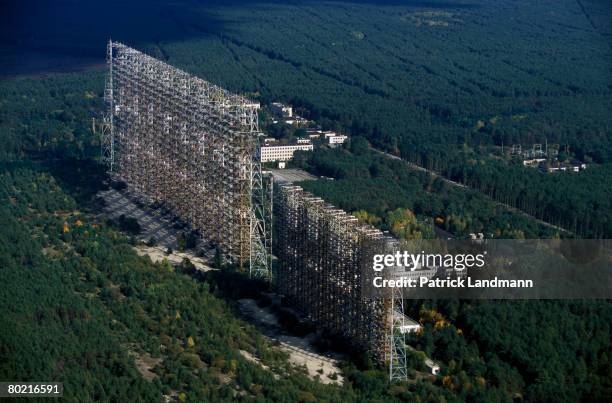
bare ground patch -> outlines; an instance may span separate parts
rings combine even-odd
[[[269,309],[258,307],[254,299],[242,299],[238,301],[241,312],[250,318],[259,325],[265,327],[267,331],[266,334],[268,338],[279,343],[279,349],[289,354],[289,362],[298,367],[304,368],[309,376],[313,379],[319,379],[320,382],[326,384],[333,383],[342,384],[344,380],[341,375],[341,370],[338,365],[338,359],[318,353],[313,346],[309,337],[301,337],[291,336],[283,333],[277,319],[276,314]],[[246,352],[253,360],[259,360]],[[250,358],[241,352],[241,354],[248,360]],[[264,365],[257,361],[260,365]]]
[[[197,270],[206,271],[215,270],[208,265],[206,260],[197,256],[190,252],[182,252],[174,251],[170,254],[166,254],[165,249],[159,246],[150,246],[140,245],[134,247],[137,254],[141,256],[148,256],[154,262],[159,262],[166,258],[171,264],[176,265],[180,264],[185,259],[189,259],[196,268]]]
[[[156,358],[152,357],[149,353],[138,353],[130,350],[129,354],[134,357],[135,364],[137,369],[140,373],[144,379],[150,382],[158,376],[158,375],[151,371],[158,365],[164,360],[161,358]]]

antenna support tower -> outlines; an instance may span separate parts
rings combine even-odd
[[[216,245],[225,260],[246,270],[247,263],[250,275],[270,280],[272,271],[271,176],[263,173],[257,151],[260,136],[257,111],[260,105],[189,74],[118,42],[109,41],[107,48],[108,75],[105,87],[105,99],[108,111],[103,120],[101,160],[105,163],[111,176],[124,181],[146,202],[160,202],[199,232],[205,242]]]
[[[408,379],[408,372],[406,350],[405,323],[406,317],[404,313],[404,301],[403,288],[399,287],[391,287],[390,309],[389,319],[391,322],[387,329],[387,338],[388,348],[387,348],[389,368],[389,379],[392,381]],[[393,254],[399,250],[399,242],[393,240],[388,245],[389,250],[386,253]],[[396,272],[398,268],[395,268]]]
[[[406,355],[405,349],[403,300],[401,294],[387,293],[376,297],[368,295],[364,288],[368,282],[367,274],[372,273],[373,255],[392,253],[398,248],[398,241],[369,225],[360,223],[357,218],[294,185],[281,185],[276,187],[275,205],[275,216],[278,220],[275,252],[279,263],[278,273],[275,277],[277,290],[319,327],[342,337],[353,345],[370,352],[375,360],[389,366],[389,375],[391,380],[407,379]]]

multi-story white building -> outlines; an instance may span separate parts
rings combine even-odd
[[[292,159],[295,151],[301,150],[302,151],[313,151],[313,144],[293,144],[295,145],[271,146],[264,146],[260,148],[261,162],[282,161],[287,161]]]
[[[341,135],[333,131],[326,131],[319,129],[307,129],[307,134],[309,138],[313,139],[322,137],[329,145],[335,145],[342,144],[349,138],[345,135]]]
[[[335,145],[342,144],[346,141],[348,137],[345,135],[335,135],[331,136],[326,136],[326,140],[327,140],[329,145]]]

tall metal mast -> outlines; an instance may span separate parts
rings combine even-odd
[[[406,380],[408,375],[406,351],[405,328],[404,299],[402,287],[391,287],[390,308],[390,325],[388,328],[387,340],[388,346],[389,377],[391,381],[400,380]],[[399,244],[395,239],[389,243],[390,252],[393,253],[398,249]]]
[[[113,111],[114,107],[113,82],[113,43],[110,39],[107,46],[107,53],[108,75],[105,83],[104,98],[107,110],[103,117],[101,145],[101,155],[102,163],[107,165],[109,172],[113,173],[115,170],[115,148]]]

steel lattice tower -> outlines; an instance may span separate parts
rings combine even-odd
[[[389,314],[391,323],[387,332],[387,343],[388,347],[386,360],[389,364],[389,377],[391,381],[398,380],[405,380],[408,376],[406,349],[406,341],[405,334],[402,330],[405,326],[404,301],[403,288],[395,287],[391,289]],[[389,249],[386,253],[394,254],[399,248],[399,243],[393,239],[388,245]]]
[[[275,278],[278,290],[320,327],[344,337],[353,344],[371,353],[376,360],[389,366],[389,375],[391,380],[407,379],[405,344],[403,329],[405,319],[401,292],[393,291],[376,298],[370,298],[364,289],[365,282],[364,273],[372,273],[373,256],[377,254],[394,254],[398,247],[398,242],[372,226],[360,223],[356,218],[305,191],[300,186],[282,185],[277,187],[275,198],[277,226],[276,254],[279,260],[278,274]]]
[[[271,279],[271,213],[271,176],[263,175],[257,151],[260,134],[258,125],[257,104],[171,66],[120,43],[109,41],[107,50],[108,76],[104,92],[109,114],[105,115],[102,143],[102,158],[112,175],[124,180],[140,195],[148,201],[161,201],[179,217],[198,230],[205,241],[211,241],[218,246],[225,259],[242,267],[248,262],[251,275]]]
[[[260,135],[256,107],[252,102],[119,43],[109,41],[107,55],[109,69],[105,91],[108,113],[103,119],[102,158],[112,175],[124,180],[147,200],[162,202],[201,233],[202,237],[217,244],[227,260],[242,265],[248,261],[251,276],[272,279],[272,177],[262,172],[257,150]],[[378,361],[388,363],[390,380],[407,379],[404,335],[401,331],[404,321],[402,296],[396,293],[383,298],[364,298],[361,274],[370,269],[373,254],[392,253],[398,242],[373,227],[359,223],[356,218],[295,186],[286,185],[277,187],[275,198],[279,237],[275,245],[280,265],[275,281],[279,290],[319,325],[344,336],[354,344],[371,352]]]

